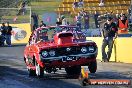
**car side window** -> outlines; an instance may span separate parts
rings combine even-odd
[[[32,32],[32,33],[29,39],[29,45],[34,44],[36,40],[36,31]]]
[[[32,44],[36,43],[37,36],[36,33],[34,33],[32,39]]]
[[[32,39],[34,32],[32,32],[32,34],[30,36],[28,43],[30,46],[32,43]]]
[[[43,41],[48,41],[47,30],[49,29],[41,29],[43,30],[38,30],[37,33],[36,42]]]

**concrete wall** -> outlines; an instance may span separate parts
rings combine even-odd
[[[124,38],[117,38],[115,41],[115,46],[113,46],[112,54],[110,60],[110,61],[121,62],[128,63],[132,63],[132,38],[122,37]],[[98,47],[98,54],[97,59],[102,60],[102,50],[101,52],[102,42],[103,38],[101,37],[87,37],[87,40],[93,40],[95,43],[96,41],[96,43]],[[106,49],[107,51],[107,48]]]

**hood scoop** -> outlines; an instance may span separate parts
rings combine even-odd
[[[60,32],[62,33],[57,33],[54,37],[54,39],[55,43],[60,44],[58,45],[63,44],[72,43],[73,41],[73,34],[70,32]]]

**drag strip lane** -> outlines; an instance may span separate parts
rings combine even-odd
[[[63,69],[59,71],[55,74],[47,74],[42,78],[41,79],[36,77],[29,77],[28,74],[25,63],[24,64],[23,58],[23,54],[24,46],[15,46],[11,47],[0,47],[0,88],[83,88],[81,87],[79,82],[78,79],[72,79],[66,78],[66,74],[64,70],[65,69]],[[94,74],[89,74],[90,78],[93,79],[132,79],[132,69],[131,71],[132,66],[131,64],[117,63],[111,63],[113,62],[107,63],[103,63],[99,61],[98,62],[98,69],[96,73]],[[91,85],[93,86],[88,86],[85,88],[132,88],[132,86],[123,86],[117,85],[119,86],[114,87],[110,85],[110,86],[99,85],[99,86]],[[87,70],[87,67],[84,68]]]

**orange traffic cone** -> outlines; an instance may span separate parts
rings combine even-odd
[[[79,80],[82,86],[86,86],[88,83],[88,85],[91,84],[88,73],[88,71],[85,72],[84,68],[82,68],[81,71],[81,73],[79,77]]]

